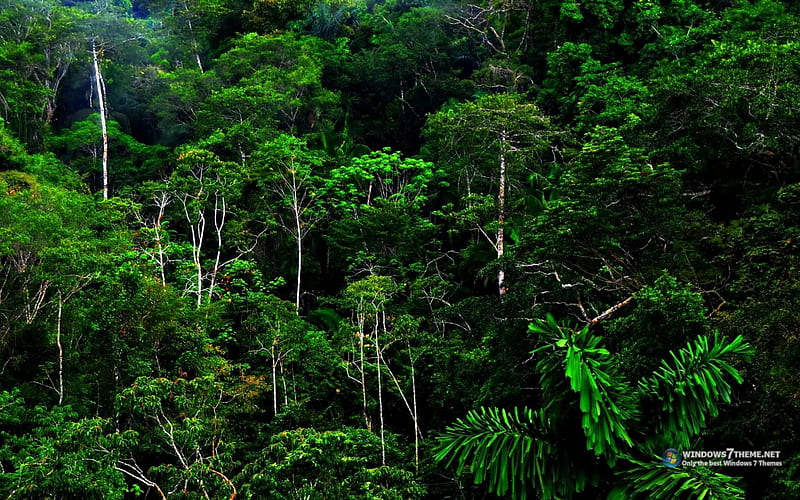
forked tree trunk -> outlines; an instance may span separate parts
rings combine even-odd
[[[216,287],[218,274],[220,270],[223,245],[223,238],[222,234],[226,221],[228,211],[227,202],[224,196],[215,195],[214,218],[214,224],[217,240],[217,246],[214,264],[211,273],[208,295],[208,303],[211,303],[215,287]]]
[[[414,447],[415,451],[415,470],[419,472],[419,457],[420,445],[421,431],[419,427],[417,400],[417,395],[414,362],[411,350],[410,344],[407,345],[409,355],[411,372],[412,392],[413,411],[412,411],[414,427],[415,427],[415,443]]]

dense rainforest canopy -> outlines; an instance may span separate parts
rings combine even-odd
[[[800,497],[800,7],[793,1],[765,0],[0,0],[0,497],[11,499],[333,499],[633,498],[782,499]],[[667,465],[666,449],[776,451],[770,463]]]

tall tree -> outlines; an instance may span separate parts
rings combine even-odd
[[[66,8],[53,1],[14,1],[4,0],[0,5],[0,72],[3,76],[0,86],[0,107],[6,119],[10,119],[20,137],[38,147],[44,139],[43,131],[54,123],[59,102],[59,93],[70,69],[76,61],[83,59],[81,52],[82,44],[79,28],[87,16],[78,9]]]
[[[386,466],[385,420],[383,375],[382,334],[386,333],[387,319],[386,307],[397,286],[390,277],[373,275],[350,284],[345,292],[345,300],[351,305],[354,316],[355,335],[358,340],[357,345],[353,350],[353,358],[345,363],[348,375],[361,384],[363,415],[367,429],[372,430],[373,422],[368,410],[367,397],[367,378],[368,360],[371,356],[367,349],[374,347],[374,354],[373,360],[376,376],[380,442],[381,440],[381,464]],[[351,368],[356,370],[356,376],[349,375]]]
[[[443,172],[432,163],[416,158],[405,158],[399,153],[386,148],[347,161],[330,172],[324,187],[325,200],[330,208],[332,221],[326,236],[335,256],[340,256],[358,270],[398,275],[415,274],[411,269],[438,241],[435,227],[427,210],[431,195],[438,184],[446,184]]]
[[[229,50],[220,56],[216,63],[216,72],[222,79],[224,86],[211,94],[198,112],[197,126],[201,132],[213,138],[214,133],[224,132],[224,141],[216,147],[225,159],[236,159],[244,164],[259,144],[277,135],[276,129],[286,133],[301,135],[328,129],[328,124],[338,113],[338,94],[325,87],[323,80],[323,63],[327,57],[337,59],[337,48],[318,38],[287,33],[264,36],[250,33],[236,39]]]
[[[190,235],[189,247],[191,258],[191,278],[187,277],[186,291],[195,297],[197,306],[211,302],[212,298],[219,295],[218,284],[223,269],[253,250],[258,237],[248,232],[245,221],[235,218],[237,211],[236,202],[241,195],[243,186],[242,169],[237,163],[221,161],[215,154],[208,151],[188,147],[179,151],[177,167],[170,177],[168,185],[173,199],[177,202],[182,220]],[[239,228],[239,235],[230,233],[231,224]]]
[[[295,292],[295,306],[299,314],[301,301],[301,283],[303,267],[303,242],[307,235],[325,216],[325,212],[322,199],[322,191],[321,168],[325,159],[319,152],[309,150],[305,142],[287,135],[282,135],[263,146],[254,154],[255,161],[260,164],[260,183],[265,190],[272,191],[277,197],[277,202],[281,209],[276,217],[280,225],[291,237],[295,241],[296,269]]]
[[[88,13],[81,27],[81,32],[86,42],[87,51],[90,58],[89,62],[91,83],[89,95],[90,107],[99,113],[101,133],[101,169],[103,198],[108,199],[110,191],[109,168],[109,135],[108,124],[110,115],[109,104],[109,92],[104,74],[106,63],[115,55],[121,53],[125,45],[136,46],[132,43],[142,39],[142,27],[138,21],[132,18],[127,5],[98,0],[89,3],[84,7]]]
[[[201,73],[205,71],[204,61],[212,48],[212,40],[217,36],[223,22],[233,13],[232,2],[225,0],[152,0],[147,2],[147,10],[154,22],[160,22],[159,34],[166,39],[161,49],[161,56],[173,67],[180,67],[183,63],[195,65]]]
[[[535,105],[523,101],[520,95],[498,94],[483,97],[475,101],[450,107],[430,117],[426,129],[429,147],[443,165],[452,170],[464,203],[454,207],[455,215],[483,237],[493,248],[498,260],[504,256],[506,248],[505,227],[514,187],[529,176],[543,175],[545,163],[558,161],[556,134],[548,118],[544,117]],[[505,294],[508,288],[502,263],[497,272],[497,290],[500,295]],[[481,205],[493,207],[494,221],[489,224],[475,216],[481,209]],[[488,201],[490,190],[494,190],[496,202]],[[494,228],[494,237],[489,235],[490,228]]]

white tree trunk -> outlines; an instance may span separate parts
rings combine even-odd
[[[277,343],[273,339],[273,344],[270,349],[272,365],[272,375],[273,397],[273,414],[277,416],[278,410],[278,395],[277,372],[277,368],[278,362],[275,350],[276,349],[275,344]]]
[[[62,320],[63,300],[61,291],[59,289],[58,296],[57,327],[56,332],[56,340],[58,351],[58,385],[59,383],[58,392],[58,403],[60,406],[63,402],[64,394],[64,377],[63,379],[64,364],[63,347],[61,339]]]
[[[190,227],[190,231],[192,239],[192,249],[191,247],[192,262],[196,272],[195,278],[196,284],[196,304],[198,308],[202,305],[203,289],[203,277],[201,257],[202,253],[202,247],[204,238],[206,221],[202,208],[198,210],[198,220],[194,222],[189,212],[189,201],[190,195],[184,194],[181,201],[185,217]]]
[[[165,238],[162,232],[161,225],[167,205],[169,204],[170,198],[167,193],[162,192],[159,199],[157,199],[158,213],[157,218],[154,222],[154,232],[156,239],[157,262],[160,274],[162,287],[166,287],[166,268],[168,261],[168,256],[166,253],[166,245]]]
[[[298,315],[300,311],[301,285],[302,259],[302,243],[303,237],[301,215],[297,198],[295,195],[294,206],[294,216],[295,220],[297,261],[296,294],[295,304]]]
[[[383,357],[382,353],[379,355],[388,374],[394,383],[408,411],[414,425],[415,443],[415,467],[418,471],[419,463],[419,443],[422,436],[422,432],[419,426],[418,417],[415,376],[414,361],[410,344],[406,343],[410,360],[412,391],[412,400],[410,403],[399,381]],[[384,315],[384,327],[383,332],[387,331],[385,323],[385,313]]]
[[[499,162],[499,178],[498,201],[498,224],[496,242],[496,248],[497,258],[500,259],[504,253],[504,237],[506,182],[506,149],[507,135],[506,131],[502,131],[500,135],[501,147]],[[506,292],[504,269],[501,267],[498,271],[498,292],[502,297]]]
[[[363,312],[359,312],[359,334],[358,332],[359,340],[359,346],[360,380],[362,392],[362,409],[366,427],[370,432],[372,428],[368,414],[367,407],[366,379],[365,372],[365,323],[364,318],[365,314]]]
[[[421,436],[421,431],[419,425],[417,403],[417,396],[415,376],[414,361],[411,350],[410,344],[407,345],[409,355],[411,372],[412,392],[413,414],[412,412],[415,431],[415,467],[416,471],[419,471],[419,443]]]
[[[376,353],[377,372],[378,394],[380,429],[382,465],[386,466],[385,439],[385,433],[384,418],[382,394],[381,360],[382,355],[379,346],[379,315],[380,313],[376,307],[375,312],[374,342]]]
[[[191,14],[192,10],[186,1],[184,1],[183,5],[186,17],[187,26],[189,30],[195,61],[198,66],[201,73],[205,72],[204,71],[199,52],[199,46],[191,19]]]
[[[92,51],[94,78],[98,96],[98,103],[100,114],[100,119],[102,139],[102,168],[103,190],[103,198],[108,200],[109,190],[108,159],[108,145],[107,116],[107,111],[105,103],[106,98],[105,85],[100,69],[97,46],[94,40],[92,42]]]

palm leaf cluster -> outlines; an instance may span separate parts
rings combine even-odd
[[[739,383],[743,379],[733,364],[752,355],[753,350],[740,336],[730,340],[717,336],[700,336],[669,356],[653,374],[634,385],[623,378],[617,369],[617,357],[602,346],[602,338],[586,326],[578,330],[560,325],[549,314],[546,319],[532,322],[528,330],[542,341],[532,352],[540,382],[542,407],[538,409],[522,408],[478,408],[447,428],[439,440],[436,458],[448,465],[455,465],[457,473],[470,472],[476,483],[485,483],[493,494],[524,500],[531,497],[567,498],[590,487],[611,498],[741,498],[743,494],[733,478],[706,468],[671,469],[664,467],[659,456],[665,445],[688,449],[710,418],[718,414],[720,404],[731,402],[732,392],[727,376]]]
[[[674,469],[665,467],[660,462],[632,460],[627,461],[629,466],[617,472],[618,481],[608,495],[609,500],[626,500],[638,498],[692,498],[700,500],[723,500],[743,498],[744,492],[736,483],[735,479],[705,467],[697,467]]]
[[[473,471],[475,481],[479,483],[486,481],[497,486],[495,490],[498,495],[510,494],[516,498],[526,498],[526,485],[536,482],[543,490],[549,488],[556,478],[553,470],[548,467],[548,461],[541,459],[551,456],[554,451],[553,446],[547,439],[547,417],[544,411],[525,408],[515,408],[509,411],[498,408],[482,408],[471,412],[463,419],[459,419],[448,429],[453,437],[439,452],[439,457],[449,457],[448,465],[454,460],[458,461],[457,471],[461,474],[465,469]],[[482,466],[490,463],[489,467]]]
[[[741,375],[727,360],[747,356],[751,349],[740,336],[727,343],[715,334],[712,339],[700,337],[676,353],[671,353],[671,360],[662,360],[661,367],[651,376],[640,381],[638,389],[641,396],[655,402],[660,402],[660,414],[664,418],[659,422],[656,434],[668,439],[675,446],[688,448],[690,436],[695,436],[704,428],[708,417],[715,417],[719,414],[718,404],[731,402],[731,386],[724,377],[729,376],[739,383],[743,382]]]

